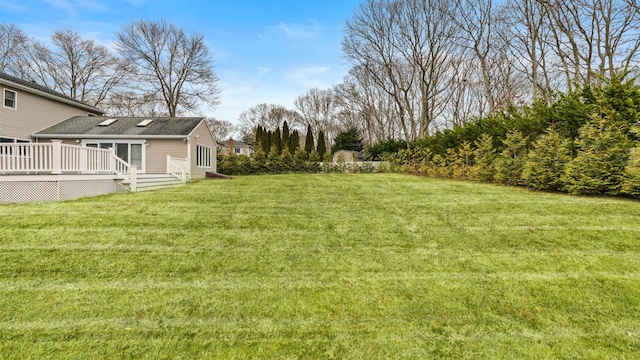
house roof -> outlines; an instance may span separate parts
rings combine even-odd
[[[232,139],[228,139],[224,141],[219,143],[220,145],[224,147],[228,147],[229,141],[229,140],[233,140],[233,143],[234,147],[245,147],[250,148],[252,147],[248,144],[238,140]]]
[[[75,116],[31,135],[35,138],[97,138],[116,137],[139,138],[183,138],[191,133],[204,119],[203,117],[109,117]],[[108,125],[99,125],[110,119],[117,119]],[[145,126],[138,126],[145,120],[152,120]]]
[[[0,72],[0,84],[2,84],[10,86],[41,96],[82,108],[98,115],[104,114],[104,111],[88,105],[71,97],[38,84],[34,82],[18,78],[2,72]]]

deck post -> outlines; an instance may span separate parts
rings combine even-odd
[[[136,192],[137,190],[137,166],[135,165],[131,165],[130,168],[130,191],[132,192]]]
[[[113,148],[109,148],[110,154],[108,161],[109,161],[109,171],[112,173],[116,173],[117,168],[116,167],[116,158],[115,149]]]
[[[52,175],[58,175],[62,174],[62,140],[53,139],[51,140],[52,144]]]

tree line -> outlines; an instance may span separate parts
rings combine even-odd
[[[28,81],[33,81],[105,111],[114,116],[174,116],[197,111],[202,106],[215,106],[219,101],[218,79],[213,67],[214,58],[202,34],[196,32],[188,33],[176,26],[165,21],[138,20],[125,24],[116,35],[115,51],[93,39],[84,38],[75,31],[68,29],[55,30],[48,44],[28,36],[13,23],[0,23],[0,71]]]
[[[353,66],[341,83],[327,89],[312,89],[296,98],[293,110],[274,104],[259,104],[240,115],[240,128],[247,135],[258,125],[273,129],[285,120],[293,127],[303,129],[310,124],[316,133],[322,130],[331,140],[342,130],[354,127],[360,131],[366,146],[384,143],[390,139],[411,143],[434,133],[503,111],[511,106],[523,107],[540,101],[548,107],[553,105],[559,93],[568,93],[587,85],[600,86],[607,79],[622,73],[632,76],[638,74],[640,55],[640,5],[634,0],[508,0],[499,3],[489,0],[364,0],[345,23],[342,44],[344,58]]]

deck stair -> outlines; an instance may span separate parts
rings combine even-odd
[[[180,179],[175,176],[171,174],[137,174],[137,191],[143,191],[154,190],[163,188],[179,186],[184,184]],[[129,185],[126,181],[122,183],[127,187]]]

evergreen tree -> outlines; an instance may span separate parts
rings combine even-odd
[[[462,145],[458,150],[457,159],[456,163],[454,164],[453,175],[454,178],[460,178],[465,179],[469,177],[472,164],[473,155],[473,151],[471,145],[468,141],[464,141]]]
[[[262,165],[267,162],[267,154],[263,151],[262,147],[258,147],[255,151],[253,155],[253,159],[257,164]]]
[[[349,150],[358,152],[363,150],[363,142],[360,136],[357,128],[353,127],[339,133],[335,139],[334,144],[331,149],[332,154],[340,150]]]
[[[255,144],[256,148],[262,147],[263,136],[262,132],[264,131],[261,125],[259,125],[256,127],[255,136]]]
[[[493,181],[495,174],[495,165],[496,151],[493,142],[493,137],[485,133],[484,132],[476,143],[476,149],[473,151],[475,162],[470,172],[470,176],[473,180],[489,182]]]
[[[312,150],[310,154],[309,155],[309,161],[312,162],[316,163],[321,161],[321,157],[320,156],[316,150]]]
[[[288,125],[286,121],[284,121],[282,130],[281,143],[281,147],[284,152],[285,149],[290,152],[290,131]]]
[[[308,125],[306,137],[305,142],[305,152],[307,152],[307,154],[311,154],[311,153],[314,149],[314,140],[312,130],[310,125]]]
[[[293,155],[293,160],[296,164],[297,167],[300,168],[302,163],[308,161],[309,155],[302,148],[298,148]]]
[[[278,156],[281,154],[282,147],[281,144],[281,138],[280,129],[276,129],[272,134],[271,139],[271,147],[276,149]]]
[[[268,160],[273,163],[274,162],[279,162],[280,158],[280,154],[279,154],[277,146],[275,144],[273,145],[272,145],[270,150],[267,156],[268,156]]]
[[[628,162],[625,168],[624,177],[622,185],[622,193],[638,198],[640,198],[640,148],[636,147],[630,150],[630,157]]]
[[[523,183],[522,174],[527,154],[526,148],[527,144],[527,140],[523,137],[521,132],[517,131],[507,133],[506,138],[503,142],[504,150],[497,156],[495,166],[496,172],[495,179],[503,183],[513,185],[519,185]]]
[[[317,151],[323,160],[324,156],[327,152],[327,148],[326,146],[324,132],[321,130],[318,135],[318,140]]]
[[[538,190],[554,190],[559,191],[564,189],[564,183],[562,179],[566,164],[571,160],[571,143],[570,139],[562,137],[560,133],[554,128],[549,128],[547,132],[538,138],[534,145],[534,149],[528,154],[523,173],[523,177],[527,185]]]
[[[271,146],[271,141],[272,135],[271,131],[263,131],[263,138],[262,147],[265,154],[267,154],[270,152]]]
[[[296,152],[300,147],[300,143],[299,132],[295,129],[291,134],[290,136],[289,149],[292,154],[295,154]]]
[[[621,189],[624,176],[624,172],[631,146],[627,135],[623,130],[621,125],[615,121],[611,115],[605,114],[602,116],[596,115],[593,120],[583,126],[579,131],[579,136],[575,143],[578,149],[577,156],[568,163],[562,178],[566,185],[566,189],[572,194],[595,194],[618,195]]]

